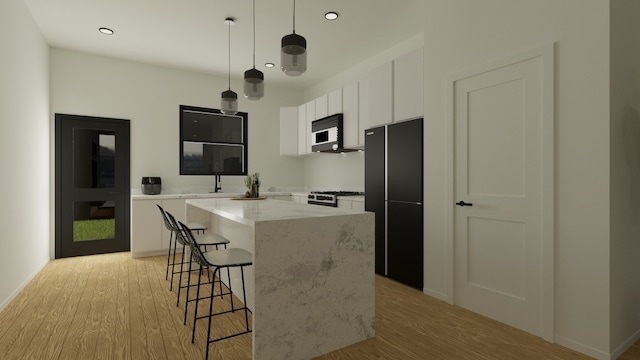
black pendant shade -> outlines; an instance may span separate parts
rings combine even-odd
[[[255,68],[255,0],[253,0],[253,68],[244,72],[244,95],[247,99],[252,100],[257,100],[261,99],[264,95],[264,74],[260,71]]]
[[[231,42],[230,37],[230,28],[234,23],[234,19],[230,18],[226,18],[225,21],[229,29],[229,63],[228,82],[229,88],[221,93],[221,112],[225,114],[232,115],[236,114],[238,110],[237,94],[230,89],[230,73],[231,51],[230,47]]]
[[[252,100],[257,100],[261,99],[264,95],[264,73],[254,68],[251,69],[244,72],[244,94],[247,99]]]
[[[307,69],[307,48],[306,39],[302,36],[295,33],[295,0],[293,1],[293,29],[292,33],[283,37],[281,41],[281,69],[286,75],[293,76],[298,76],[304,73]]]

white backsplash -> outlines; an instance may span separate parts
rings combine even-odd
[[[364,191],[364,160],[365,152],[352,152],[343,154],[329,154],[321,153],[312,155],[305,157],[304,164],[304,187],[306,191],[322,190]]]

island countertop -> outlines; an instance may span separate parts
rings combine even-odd
[[[242,285],[240,269],[230,269],[233,293],[240,299],[246,299],[246,304],[252,312],[253,360],[307,360],[375,336],[375,245],[375,217],[373,213],[270,199],[260,200],[236,200],[218,198],[214,199],[190,199],[186,201],[187,221],[202,223],[209,231],[230,239],[229,247],[243,249],[253,254],[252,265],[244,269],[246,287]]]
[[[225,198],[210,198],[208,199],[190,199],[186,200],[186,204],[194,206],[209,212],[239,223],[253,227],[257,222],[325,217],[336,216],[360,214],[364,213],[363,211],[349,210],[323,206],[301,204],[288,201],[275,200],[271,199],[257,200],[245,200]]]

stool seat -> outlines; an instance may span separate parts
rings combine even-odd
[[[199,223],[193,222],[191,222],[186,224],[188,228],[195,232],[203,232],[208,229],[207,228],[206,226]]]
[[[198,244],[198,245],[202,246],[213,245],[226,245],[230,243],[230,241],[226,238],[218,234],[202,234],[198,235],[194,235],[195,238]]]
[[[204,256],[208,262],[212,265],[216,267],[241,266],[247,266],[252,264],[252,254],[245,250],[238,248],[231,248],[227,249],[224,249],[206,252],[205,251]]]

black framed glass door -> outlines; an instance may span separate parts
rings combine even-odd
[[[130,251],[130,204],[130,125],[128,120],[91,117],[77,115],[55,114],[56,153],[55,178],[56,182],[55,201],[55,258],[125,251]]]

